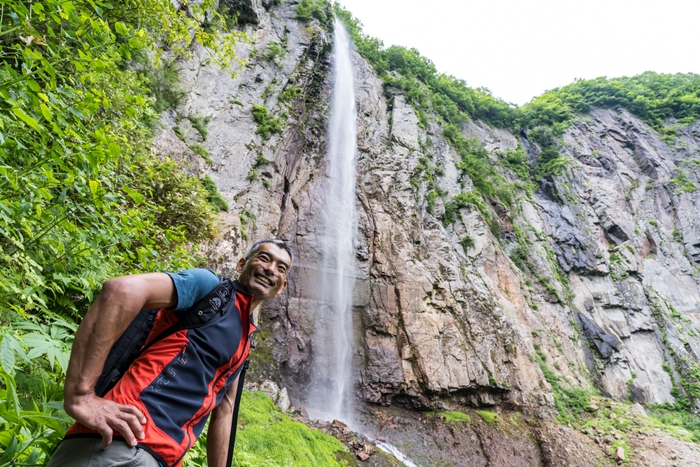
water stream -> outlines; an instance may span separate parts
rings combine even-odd
[[[322,264],[322,277],[320,281],[321,308],[318,312],[314,328],[313,345],[314,361],[312,371],[311,397],[307,409],[311,417],[329,420],[338,419],[351,426],[352,384],[351,380],[352,320],[352,293],[354,285],[354,249],[357,226],[357,216],[355,210],[356,159],[357,145],[356,114],[351,43],[348,33],[336,18],[332,69],[334,79],[331,104],[331,116],[328,129],[329,141],[327,157],[327,185],[322,193],[325,198],[323,213]]]
[[[313,338],[313,363],[307,409],[310,418],[341,421],[357,431],[352,414],[352,371],[353,319],[352,296],[354,285],[355,251],[357,224],[357,215],[355,207],[356,159],[357,147],[356,110],[351,39],[341,22],[336,17],[335,24],[332,70],[334,79],[331,104],[331,116],[328,127],[329,143],[327,158],[327,185],[321,193],[325,197],[323,212],[323,232],[320,244],[322,251],[322,264],[319,295],[321,304],[317,310]],[[395,447],[385,442],[381,442],[376,445],[383,451],[394,456],[407,467],[419,467]]]

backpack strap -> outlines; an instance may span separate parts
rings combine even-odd
[[[232,466],[233,457],[235,445],[235,440],[237,428],[237,419],[238,419],[240,403],[244,385],[245,373],[249,365],[249,360],[246,360],[244,363],[238,378],[238,384],[235,402],[232,417],[232,424],[229,443],[227,459],[225,466],[228,467]]]
[[[152,328],[157,315],[160,310],[154,309],[147,310],[143,309],[139,313],[132,321],[124,332],[118,339],[112,347],[104,364],[102,373],[95,384],[95,393],[102,398],[116,383],[123,373],[124,369],[128,367],[132,363],[135,358],[134,353],[134,349],[139,349],[143,347]]]

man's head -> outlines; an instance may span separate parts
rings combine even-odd
[[[272,298],[287,287],[287,275],[293,260],[293,253],[290,247],[281,240],[271,239],[265,239],[256,242],[245,257],[239,260],[236,269],[239,274],[238,281],[246,291],[253,294],[257,303]]]

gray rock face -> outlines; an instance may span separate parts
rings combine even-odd
[[[359,222],[354,303],[356,348],[354,354],[356,397],[377,404],[405,403],[415,407],[447,408],[461,405],[503,405],[546,417],[554,413],[550,386],[541,370],[542,363],[573,385],[589,386],[592,380],[613,397],[647,403],[675,402],[670,390],[691,377],[700,355],[698,269],[700,262],[700,199],[695,191],[678,189],[679,170],[691,183],[698,183],[699,123],[683,128],[670,146],[655,131],[625,111],[595,110],[577,120],[565,134],[562,151],[572,162],[565,172],[543,181],[539,190],[512,212],[493,211],[505,234],[499,241],[476,209],[461,208],[453,225],[442,225],[446,200],[473,185],[456,164],[458,158],[435,122],[423,129],[405,96],[393,89],[387,92],[368,64],[357,54],[355,76],[358,114],[357,207]],[[154,144],[158,154],[193,157],[187,146],[199,142],[210,154],[213,164],[191,170],[211,175],[230,206],[220,240],[204,249],[212,267],[227,275],[255,239],[274,235],[290,242],[298,255],[286,293],[264,306],[258,319],[263,330],[256,339],[256,364],[288,388],[294,405],[302,405],[315,355],[311,331],[325,309],[316,287],[322,274],[319,245],[325,177],[326,126],[330,88],[330,34],[315,22],[308,28],[293,19],[295,5],[250,2],[259,26],[246,25],[255,44],[240,44],[238,56],[251,59],[235,78],[204,64],[206,52],[198,49],[193,60],[178,64],[189,98],[174,114],[164,116],[165,128]],[[463,128],[466,135],[478,138],[496,162],[496,153],[522,145],[533,155],[538,148],[522,137],[472,121]],[[434,183],[447,194],[428,211],[426,182],[421,179],[419,158],[426,157],[444,169]],[[266,137],[260,135],[252,114],[252,104],[263,105],[284,121],[284,130]],[[190,115],[209,118],[206,140],[194,131],[185,131],[185,143],[174,137],[173,127]],[[251,54],[272,42],[286,44],[286,53],[275,62]],[[528,244],[523,271],[516,264],[513,237],[516,226]],[[465,248],[459,241],[468,235],[474,242]],[[514,179],[514,174],[503,168],[505,178]]]

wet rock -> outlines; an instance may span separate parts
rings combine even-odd
[[[622,344],[618,338],[607,332],[594,321],[587,317],[583,314],[579,312],[578,317],[583,331],[588,340],[593,343],[603,358],[610,358],[614,352],[618,351],[622,348]]]
[[[265,8],[269,8],[269,5],[263,5],[263,1],[259,0],[219,0],[221,5],[227,6],[229,10],[229,14],[238,14],[238,24],[259,24],[262,20],[265,12]]]

